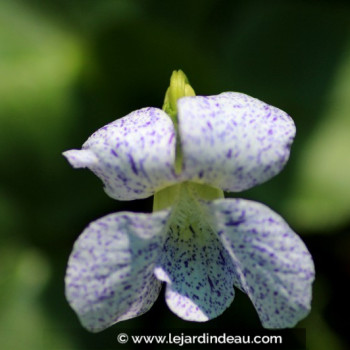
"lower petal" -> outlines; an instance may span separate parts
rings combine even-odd
[[[78,315],[83,326],[93,332],[101,331],[117,322],[135,317],[148,311],[155,301],[162,285],[153,275],[153,269],[162,245],[162,232],[168,216],[168,211],[164,210],[153,214],[138,214],[122,212],[106,216],[90,224],[75,243],[69,259],[67,272],[65,281],[66,285],[66,296],[71,306]]]
[[[206,321],[220,315],[231,303],[234,297],[233,285],[234,281],[233,264],[228,254],[214,233],[205,222],[205,218],[196,219],[189,211],[187,217],[190,221],[174,223],[170,226],[161,257],[155,269],[155,274],[158,279],[167,283],[166,292],[166,301],[170,309],[182,319],[190,321]]]
[[[311,286],[314,279],[314,266],[311,256],[303,242],[292,230],[282,218],[266,206],[256,202],[238,199],[215,200],[208,205],[215,218],[213,225],[216,229],[222,242],[226,248],[235,266],[236,274],[239,280],[237,284],[242,290],[246,292],[252,301],[265,328],[283,328],[292,327],[309,313],[311,301]]]

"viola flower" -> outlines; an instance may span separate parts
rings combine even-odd
[[[154,195],[154,213],[121,212],[108,215],[91,223],[76,241],[69,259],[65,282],[67,299],[79,317],[83,326],[94,332],[101,331],[117,322],[138,316],[149,310],[159,295],[163,281],[166,285],[166,301],[170,309],[182,319],[192,321],[207,321],[222,314],[234,300],[234,286],[246,293],[253,303],[264,328],[281,328],[292,327],[310,312],[311,288],[314,277],[314,266],[310,254],[302,241],[281,217],[263,204],[243,199],[224,198],[223,191],[236,192],[243,191],[266,181],[280,172],[288,159],[295,132],[293,120],[283,111],[242,93],[227,92],[214,96],[196,96],[183,73],[179,71],[173,73],[162,110],[152,107],[140,109],[99,129],[84,144],[81,150],[69,150],[63,154],[75,168],[87,167],[102,179],[108,195],[118,200],[131,200],[144,198]]]

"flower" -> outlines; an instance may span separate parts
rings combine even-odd
[[[263,326],[267,328],[281,328],[292,327],[310,312],[311,288],[314,277],[314,266],[310,254],[302,241],[281,217],[263,204],[243,199],[224,198],[223,191],[238,192],[252,187],[269,179],[281,171],[288,159],[291,145],[295,134],[295,127],[291,118],[283,111],[242,93],[226,92],[216,96],[195,96],[183,72],[173,73],[162,110],[154,107],[140,109],[99,129],[84,144],[81,150],[69,150],[63,154],[75,168],[87,167],[102,179],[108,196],[120,200],[130,200],[144,198],[154,195],[154,213],[121,212],[108,215],[91,223],[76,241],[69,259],[66,277],[66,297],[78,315],[83,326],[95,333],[117,322],[135,317],[148,311],[158,297],[162,282],[166,283],[166,301],[170,309],[181,318],[191,321],[206,321],[220,315],[234,300],[234,286],[246,293],[254,304]]]

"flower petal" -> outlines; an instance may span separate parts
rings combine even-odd
[[[69,161],[71,165],[75,168],[78,168],[91,167],[98,164],[98,159],[95,155],[91,150],[77,150],[73,149],[65,152],[63,154]]]
[[[153,275],[154,265],[162,246],[163,239],[161,234],[168,216],[168,211],[164,210],[153,214],[138,214],[123,212],[106,216],[90,224],[76,241],[68,263],[68,267],[65,281],[66,285],[66,295],[69,302],[78,315],[83,326],[94,332],[100,331],[117,322],[135,317],[148,311],[158,296],[161,284]]]
[[[237,286],[248,294],[258,313],[264,328],[283,328],[292,327],[309,313],[311,300],[311,286],[314,279],[314,265],[310,254],[302,241],[292,230],[282,218],[264,205],[256,202],[238,199],[215,200],[208,205],[216,218],[213,225],[217,230],[220,238],[230,255],[235,267],[236,274],[239,278]]]
[[[295,127],[291,118],[284,112],[263,102],[241,93],[227,92],[216,96],[206,96],[185,97],[178,100],[178,111],[179,128],[183,157],[183,174],[184,178],[211,184],[226,191],[241,191],[252,187],[269,179],[281,171],[289,156],[290,149],[295,133]]]
[[[130,200],[149,197],[157,190],[174,182],[176,177],[174,170],[176,136],[174,126],[169,116],[161,110],[156,108],[143,108],[132,113],[105,126],[97,131],[85,142],[81,151],[73,150],[63,153],[74,167],[89,167],[104,183],[107,194],[113,198],[121,200]]]
[[[212,230],[201,221],[203,225],[199,225],[200,220],[196,223],[187,222],[187,226],[175,223],[170,226],[162,255],[155,268],[155,274],[158,279],[167,283],[166,292],[166,301],[170,309],[182,319],[192,321],[206,321],[220,315],[231,303],[234,297],[233,285],[234,281],[233,266],[230,257]]]

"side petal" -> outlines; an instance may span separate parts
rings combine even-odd
[[[206,96],[185,97],[178,100],[178,111],[179,128],[183,157],[183,174],[184,178],[213,185],[226,191],[241,191],[266,181],[281,171],[288,159],[291,145],[295,135],[295,127],[291,118],[284,112],[252,97],[239,93],[227,92],[216,96]]]
[[[266,206],[256,202],[238,199],[213,200],[209,207],[215,217],[213,224],[217,231],[220,239],[228,251],[235,266],[235,272],[239,280],[237,286],[247,293],[254,304],[264,328],[283,328],[292,327],[309,313],[312,294],[311,286],[314,279],[314,265],[310,254],[302,241],[292,230],[282,218]]]
[[[162,253],[155,269],[155,274],[158,279],[167,283],[165,296],[167,304],[174,313],[185,320],[202,322],[216,317],[224,312],[234,298],[234,292],[233,285],[234,281],[233,264],[228,254],[210,227],[190,221],[185,225],[174,223],[170,225]]]
[[[95,155],[91,150],[79,150],[73,149],[65,152],[63,154],[74,168],[79,168],[92,167],[97,165],[98,163],[98,159]]]
[[[148,311],[155,301],[159,293],[161,284],[153,275],[154,266],[162,246],[163,239],[161,234],[168,216],[168,211],[164,210],[153,214],[138,214],[123,212],[106,216],[90,224],[76,241],[69,259],[65,281],[66,287],[66,296],[71,306],[78,315],[83,326],[93,332],[98,332],[117,322],[135,317]]]
[[[85,142],[81,151],[74,150],[63,153],[74,167],[87,167],[103,180],[107,194],[113,198],[120,200],[131,200],[149,197],[157,190],[170,184],[174,183],[176,176],[174,170],[176,136],[174,126],[169,116],[162,110],[155,108],[143,108],[132,113],[105,126],[97,131]]]

